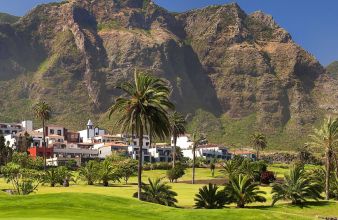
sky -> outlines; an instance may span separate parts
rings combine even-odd
[[[300,45],[316,57],[324,66],[338,59],[338,0],[153,0],[158,4],[170,11],[180,12],[203,7],[210,5],[231,3],[236,1],[248,14],[258,10],[261,10],[273,16],[279,25],[286,29],[292,36],[295,42]],[[36,5],[53,1],[54,0],[0,0],[0,12],[4,12],[20,16],[25,14]]]

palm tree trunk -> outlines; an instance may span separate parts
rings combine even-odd
[[[260,160],[259,159],[259,149],[257,149],[256,152],[256,161]]]
[[[193,146],[193,158],[192,173],[192,184],[195,184],[195,161],[196,157],[195,150],[195,143]]]
[[[139,140],[139,149],[138,172],[138,199],[141,200],[141,196],[142,182],[142,174],[143,158],[143,148],[142,150],[143,144],[143,128],[140,129]]]
[[[326,171],[325,182],[325,186],[326,200],[329,200],[329,196],[330,180],[330,149],[327,149],[326,154]]]
[[[43,144],[42,142],[43,148],[43,152],[44,166],[44,170],[46,170],[46,147],[45,132],[45,121],[43,118],[42,122],[43,130]]]
[[[176,156],[176,146],[177,138],[175,134],[173,137],[173,143],[174,141],[173,146],[174,144],[172,151],[172,167],[175,168]]]

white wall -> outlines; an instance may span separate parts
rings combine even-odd
[[[191,141],[189,136],[181,136],[177,138],[177,142],[176,145],[182,149],[188,149],[192,148],[193,144],[193,142]],[[171,138],[171,144],[173,147],[173,138]]]

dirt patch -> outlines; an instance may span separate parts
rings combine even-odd
[[[225,179],[210,179],[206,180],[195,180],[195,184],[202,184],[206,185],[210,183],[213,184],[219,185],[223,185],[227,183],[227,180]],[[179,183],[193,184],[192,183],[192,181],[190,180],[186,181],[179,181]]]

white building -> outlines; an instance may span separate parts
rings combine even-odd
[[[193,142],[191,140],[190,135],[186,135],[178,137],[177,136],[177,140],[176,145],[182,149],[183,150],[187,149],[191,149],[193,146]],[[172,147],[174,145],[173,138],[171,138],[171,143]]]
[[[108,156],[112,155],[113,153],[122,154],[126,156],[128,156],[128,145],[127,145],[123,143],[119,142],[120,143],[106,143],[101,147],[98,148],[98,157],[101,158],[105,158]]]
[[[204,145],[200,145],[196,148],[195,153],[196,158],[199,157],[201,157],[209,161],[213,160],[214,159],[218,159],[227,160],[231,159],[232,155],[228,151],[226,147],[218,145],[212,144],[208,144]],[[193,159],[193,153],[192,148],[190,149],[182,150],[184,157],[189,157],[187,158]]]
[[[79,131],[80,137],[80,142],[87,143],[93,143],[94,141],[94,137],[96,136],[105,135],[105,131],[97,127],[94,127],[94,125],[90,119],[87,124],[87,129],[85,130]]]
[[[151,157],[151,162],[171,162],[172,160],[172,147],[168,145],[161,145],[163,144],[159,145],[149,148],[149,153]]]
[[[7,135],[11,134],[15,134],[19,132],[25,131],[29,132],[33,130],[33,122],[28,120],[27,121],[23,121],[20,123],[0,123],[0,134]]]

